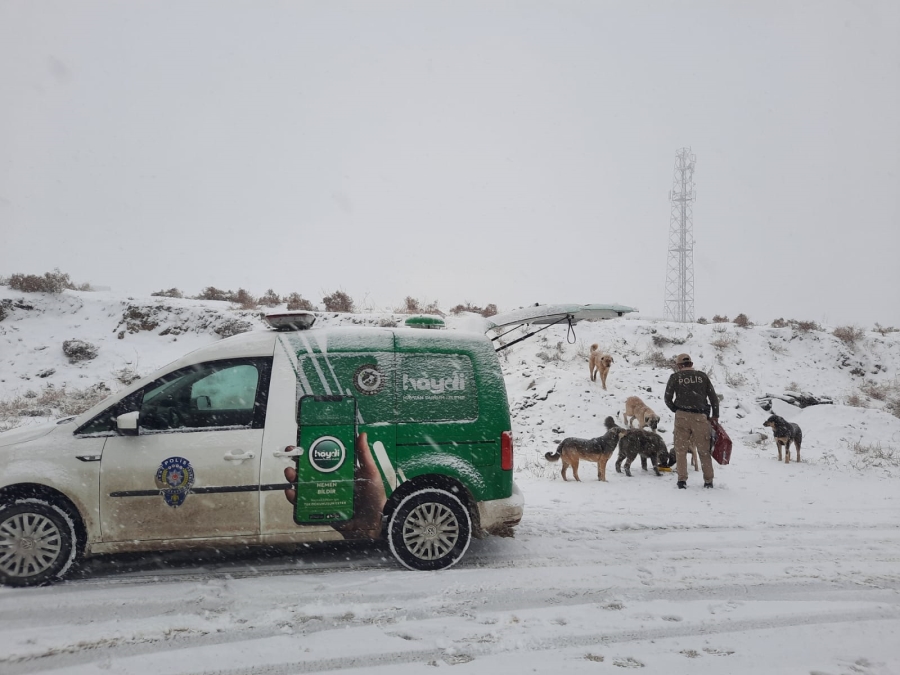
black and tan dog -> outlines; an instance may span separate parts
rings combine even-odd
[[[792,423],[777,415],[772,414],[764,423],[763,426],[772,428],[778,451],[778,460],[782,461],[782,447],[785,447],[784,460],[785,464],[790,462],[790,446],[793,441],[796,453],[796,461],[800,462],[800,452],[802,441],[802,432],[798,424]]]
[[[619,435],[619,450],[616,462],[616,471],[620,473],[623,461],[625,461],[624,470],[626,476],[631,477],[630,467],[635,458],[640,455],[642,468],[647,471],[647,458],[651,461],[656,476],[661,476],[658,465],[660,459],[668,456],[668,451],[663,438],[654,432],[638,429],[621,429]]]
[[[619,435],[622,429],[615,424],[615,420],[611,417],[607,417],[604,423],[608,431],[603,436],[591,439],[583,439],[573,437],[567,438],[560,442],[555,453],[545,452],[545,458],[550,462],[562,461],[561,473],[563,480],[567,480],[567,469],[571,466],[575,480],[581,482],[578,473],[579,461],[583,460],[598,463],[598,479],[606,483],[606,466],[619,441]]]

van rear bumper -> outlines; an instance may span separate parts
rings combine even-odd
[[[513,528],[520,523],[524,510],[524,496],[514,481],[512,494],[509,498],[479,502],[478,507],[480,526],[475,533],[476,538],[482,538],[489,535],[510,537],[514,536]]]

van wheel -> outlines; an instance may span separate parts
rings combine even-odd
[[[72,520],[61,508],[49,501],[38,498],[27,498],[0,506],[0,583],[10,586],[35,586],[62,579],[72,568],[77,554],[75,525]]]
[[[450,567],[462,558],[471,540],[471,521],[468,511],[457,497],[443,489],[427,488],[413,493],[403,499],[391,515],[388,525],[388,540],[392,552],[399,562],[409,569],[418,570],[436,570]]]

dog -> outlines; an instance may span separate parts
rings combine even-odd
[[[658,456],[658,468],[662,471],[671,471],[677,467],[676,454],[674,448]],[[698,454],[696,448],[692,448],[690,453],[692,466],[695,472],[699,470]],[[642,465],[644,465],[645,461],[642,461]]]
[[[676,467],[676,455],[674,449],[671,449],[666,452],[658,455],[658,470],[670,472]]]
[[[782,447],[785,447],[784,460],[785,463],[790,463],[790,446],[793,441],[796,454],[796,461],[800,462],[800,452],[802,441],[802,432],[798,424],[792,423],[777,415],[772,414],[762,425],[772,428],[778,451],[778,460],[782,461]]]
[[[631,396],[626,399],[624,412],[622,416],[625,424],[628,428],[632,428],[635,421],[639,422],[639,429],[649,426],[651,430],[656,431],[660,418],[651,408],[644,403],[640,397],[636,396]]]
[[[619,449],[616,464],[616,471],[620,473],[623,461],[625,461],[624,470],[626,477],[632,477],[630,467],[635,458],[640,455],[642,468],[647,471],[647,458],[651,461],[656,476],[661,476],[658,466],[660,458],[668,458],[668,450],[663,439],[657,433],[640,429],[619,429]]]
[[[561,473],[563,480],[567,480],[567,469],[571,466],[575,480],[581,482],[578,473],[579,461],[584,460],[598,463],[598,481],[606,482],[606,469],[607,463],[619,442],[619,435],[622,429],[615,424],[615,420],[611,417],[607,417],[605,421],[607,432],[602,436],[591,439],[584,439],[572,437],[564,439],[558,446],[555,453],[545,452],[545,458],[551,462],[562,460]]]
[[[606,383],[608,374],[613,361],[612,355],[604,354],[600,349],[597,343],[591,345],[590,351],[589,362],[590,377],[591,381],[596,381],[596,377],[599,372],[603,390],[607,389]]]

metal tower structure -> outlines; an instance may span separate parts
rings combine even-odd
[[[693,179],[695,156],[688,147],[677,150],[674,171],[673,188],[670,194],[670,224],[665,296],[665,319],[677,322],[694,322],[693,220],[692,205],[696,197]]]

